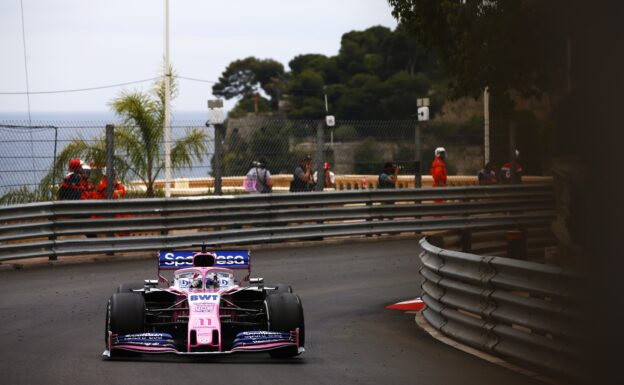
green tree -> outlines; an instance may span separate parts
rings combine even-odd
[[[414,118],[416,113],[415,107],[417,104],[417,98],[423,97],[427,95],[432,82],[422,73],[412,75],[404,71],[401,71],[396,73],[384,82],[385,93],[380,102],[381,107],[386,117],[394,119],[403,119]]]
[[[20,204],[50,200],[50,195],[55,192],[49,189],[49,185],[40,184],[38,187],[32,190],[25,186],[7,191],[0,198],[0,205],[9,205]]]
[[[404,71],[411,75],[415,75],[419,73],[425,74],[430,78],[437,78],[441,76],[437,60],[437,55],[431,50],[425,48],[418,41],[415,36],[411,34],[404,24],[399,24],[395,30],[384,45],[386,62],[387,76],[391,76],[398,71]]]
[[[255,112],[255,94],[254,96],[246,97],[240,99],[233,109],[228,113],[228,117],[240,117],[244,116],[248,113],[252,113]],[[271,112],[271,101],[268,99],[258,95],[258,112],[262,113]]]
[[[248,152],[249,146],[247,142],[240,134],[235,127],[226,139],[223,165],[224,169],[224,176],[235,176],[244,175],[247,173],[249,164],[253,160]]]
[[[495,92],[502,93],[512,89],[527,95],[537,95],[561,86],[561,73],[565,63],[565,30],[573,27],[560,25],[569,8],[562,1],[508,0],[472,1],[444,0],[389,0],[394,16],[425,46],[437,52],[446,72],[452,77],[451,88],[454,96],[478,96],[486,85]]]
[[[386,117],[384,112],[381,107],[380,101],[386,94],[386,90],[384,82],[376,75],[361,73],[352,77],[348,85],[348,89],[343,90],[340,97],[337,101],[336,114],[343,119],[382,119]]]
[[[244,99],[249,99],[261,89],[271,97],[271,107],[276,111],[278,102],[285,87],[285,77],[284,68],[282,64],[272,59],[260,59],[253,57],[248,57],[241,60],[236,60],[230,63],[222,74],[218,81],[213,87],[213,95],[231,99],[235,97],[240,97]]]
[[[343,142],[356,140],[358,137],[358,133],[355,127],[351,125],[340,125],[335,129],[334,138],[337,141],[343,141]]]
[[[122,120],[123,125],[115,127],[115,171],[119,179],[138,178],[146,185],[146,196],[154,197],[154,184],[164,167],[164,133],[163,129],[164,115],[165,86],[163,80],[158,80],[150,94],[137,91],[130,92],[124,91],[110,103],[111,108]],[[201,161],[207,154],[206,142],[208,138],[205,128],[187,128],[185,135],[174,141],[171,148],[171,169],[175,170],[185,167],[191,167],[194,160]],[[106,139],[104,135],[89,141],[79,138],[74,139],[62,150],[56,161],[56,176],[61,174],[71,158],[79,157],[104,166],[106,157]],[[172,98],[176,95],[176,84],[174,76],[170,90]],[[48,184],[51,180],[52,171],[46,178]]]
[[[340,82],[340,76],[337,63],[337,57],[329,57],[319,54],[306,54],[302,55],[298,55],[289,62],[289,66],[293,75],[298,75],[307,69],[311,69],[321,74],[324,80],[325,84],[332,84]]]
[[[376,139],[372,137],[367,137],[355,148],[353,158],[354,165],[352,170],[356,174],[362,174],[371,175],[378,174],[382,168],[383,164],[378,147],[378,143]]]
[[[316,70],[311,68],[307,68],[298,73],[293,75],[289,83],[290,107],[289,118],[294,119],[317,119],[325,115],[324,94],[324,88],[325,82],[322,74]]]
[[[286,122],[278,122],[271,125],[262,127],[254,132],[249,143],[249,151],[253,160],[259,160],[263,157],[267,162],[267,167],[273,174],[284,173],[288,173],[292,171],[293,165],[296,161],[296,156],[290,152],[289,147],[288,138],[290,130]]]
[[[341,41],[341,45],[337,59],[338,66],[342,77],[342,81],[346,82],[353,76],[357,74],[365,73],[377,76],[383,78],[385,74],[384,70],[386,49],[385,47],[393,32],[389,28],[380,26],[375,26],[362,31],[353,31],[343,34]]]

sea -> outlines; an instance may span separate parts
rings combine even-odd
[[[80,139],[90,142],[104,136],[106,124],[120,124],[120,119],[111,112],[33,112],[29,120],[27,113],[0,112],[0,196],[11,190],[18,189],[25,186],[33,190],[50,170],[55,158],[61,151],[75,139]],[[202,128],[206,130],[209,138],[207,143],[208,155],[201,161],[196,161],[192,166],[173,171],[172,178],[196,178],[209,176],[211,172],[210,162],[214,152],[214,129],[205,125],[208,117],[207,111],[184,111],[180,112],[172,112],[172,139],[176,140],[184,135],[188,128]],[[164,170],[157,178],[164,179]],[[82,159],[88,164],[90,159]],[[131,175],[129,179],[137,179]]]

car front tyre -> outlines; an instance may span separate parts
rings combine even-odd
[[[266,300],[268,315],[268,326],[270,331],[289,332],[298,328],[299,330],[299,342],[298,346],[293,346],[270,351],[271,356],[277,358],[285,358],[295,356],[299,354],[299,347],[304,347],[305,341],[305,327],[303,313],[303,308],[299,297],[295,294],[287,292],[282,292],[267,296]]]

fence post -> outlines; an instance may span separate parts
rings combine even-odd
[[[115,170],[114,169],[114,125],[110,124],[106,124],[106,167],[107,171],[106,176],[106,198],[109,200],[113,199],[114,189]]]
[[[317,144],[316,153],[317,163],[317,174],[316,191],[322,191],[324,188],[325,181],[323,164],[324,162],[323,156],[324,142],[324,123],[321,119],[317,126]]]
[[[223,138],[224,126],[221,124],[214,124],[215,132],[215,151],[214,155],[215,159],[214,166],[214,195],[222,195],[222,180],[223,158]]]
[[[420,163],[421,155],[421,130],[420,125],[418,122],[415,127],[415,142],[414,140],[415,148],[414,154],[415,158],[415,183],[414,188],[421,188],[422,186],[421,161]]]
[[[57,154],[58,132],[58,127],[54,126],[53,127],[55,131],[54,146],[54,157],[52,165],[52,173],[53,171],[52,180],[52,186],[51,193],[52,191],[51,201],[55,200],[54,188],[56,185],[56,179],[57,163],[56,165],[57,159]]]

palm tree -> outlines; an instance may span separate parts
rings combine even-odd
[[[137,178],[145,184],[147,197],[154,197],[154,182],[164,167],[164,135],[163,131],[165,90],[163,81],[159,80],[150,94],[137,91],[130,92],[124,91],[110,103],[111,108],[121,119],[122,124],[114,128],[115,152],[114,165],[116,174],[119,179]],[[206,130],[202,128],[187,128],[185,135],[173,142],[170,153],[172,171],[186,166],[192,167],[194,159],[201,162],[207,154],[206,142],[208,138]],[[98,164],[105,164],[106,152],[106,139],[104,135],[91,141],[87,141],[81,138],[76,138],[66,146],[57,158],[55,166],[57,170],[56,175],[60,175],[71,158],[78,157],[92,161]],[[173,98],[177,92],[175,76],[171,82],[171,97]],[[42,182],[49,186],[52,181],[51,171]]]

